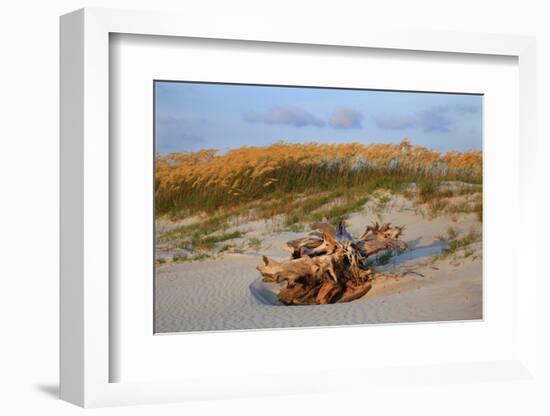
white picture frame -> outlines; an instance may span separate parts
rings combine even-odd
[[[116,358],[109,346],[114,329],[110,324],[110,291],[117,290],[110,285],[109,232],[110,171],[109,140],[109,35],[113,33],[236,40],[343,47],[376,48],[447,53],[502,55],[517,57],[519,64],[519,119],[520,209],[519,226],[523,230],[517,255],[523,271],[517,294],[518,344],[517,353],[506,360],[476,362],[465,364],[443,363],[439,366],[418,366],[414,377],[418,380],[431,379],[435,373],[448,380],[480,381],[471,375],[479,372],[518,381],[536,376],[536,270],[526,241],[535,241],[536,220],[532,213],[536,211],[533,185],[529,180],[535,170],[535,42],[533,38],[503,35],[381,31],[358,29],[330,33],[325,28],[311,29],[305,33],[297,28],[254,22],[236,27],[230,22],[221,20],[207,27],[185,15],[100,9],[83,9],[61,17],[61,365],[61,398],[82,407],[179,401],[197,398],[233,397],[270,394],[274,386],[285,386],[283,393],[317,392],[342,388],[341,378],[347,378],[357,385],[372,385],[373,381],[388,380],[388,368],[370,369],[368,373],[308,374],[288,380],[284,375],[273,375],[267,380],[235,383],[231,374],[220,374],[218,380],[190,378],[182,381],[111,382],[109,367]],[[407,379],[407,372],[391,369],[392,377]]]

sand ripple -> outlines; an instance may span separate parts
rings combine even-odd
[[[235,258],[172,265],[161,268],[157,271],[155,306],[156,332],[169,332],[231,330],[242,329],[352,325],[376,323],[476,319],[481,318],[481,279],[471,276],[480,276],[481,262],[473,262],[454,272],[433,270],[431,275],[423,278],[409,277],[396,286],[374,288],[372,293],[359,300],[350,303],[329,305],[287,306],[270,305],[260,301],[251,294],[249,285],[258,278],[255,267],[259,259],[236,255]]]

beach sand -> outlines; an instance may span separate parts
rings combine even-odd
[[[290,306],[268,304],[252,294],[250,286],[258,285],[260,275],[256,269],[263,254],[276,259],[288,259],[289,255],[284,246],[286,241],[303,236],[306,232],[273,232],[266,221],[255,221],[237,225],[236,229],[245,230],[247,238],[256,237],[262,241],[259,250],[224,254],[217,258],[188,262],[170,262],[156,266],[155,287],[155,333],[297,327],[305,327],[482,319],[482,274],[481,241],[471,245],[467,256],[461,253],[433,261],[434,257],[444,250],[447,244],[443,238],[451,225],[459,236],[472,231],[481,234],[482,225],[473,214],[444,215],[433,218],[419,212],[403,197],[392,197],[382,211],[367,204],[361,212],[352,214],[347,221],[349,232],[359,236],[366,225],[376,221],[388,221],[396,225],[406,224],[404,239],[410,248],[401,255],[392,258],[387,265],[374,267],[376,271],[395,277],[377,278],[373,281],[373,288],[361,299],[348,303],[326,305]]]

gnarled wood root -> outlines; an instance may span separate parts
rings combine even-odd
[[[291,254],[291,259],[287,261],[278,261],[262,256],[264,264],[257,267],[264,281],[284,284],[278,295],[279,301],[286,305],[300,305],[323,304],[354,301],[365,295],[372,287],[370,282],[373,272],[367,264],[367,258],[381,251],[396,248],[405,249],[407,244],[399,239],[404,227],[393,227],[389,224],[368,226],[360,239],[355,239],[345,230],[345,225],[342,220],[337,228],[326,222],[311,224],[312,232],[306,237],[286,242]]]

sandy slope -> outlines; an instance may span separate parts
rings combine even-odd
[[[348,221],[350,231],[359,235],[366,225],[377,219],[406,225],[405,239],[411,249],[391,260],[390,264],[376,269],[396,273],[398,278],[376,279],[372,290],[362,299],[346,304],[305,306],[278,306],[265,304],[252,295],[249,286],[260,276],[254,267],[260,262],[260,253],[226,254],[222,258],[184,263],[170,263],[157,266],[155,289],[155,312],[156,332],[171,332],[330,325],[476,319],[482,318],[482,265],[480,244],[474,245],[475,255],[465,258],[460,255],[432,262],[433,255],[440,252],[446,244],[437,238],[445,234],[450,224],[462,235],[472,229],[481,232],[481,225],[473,215],[445,216],[431,219],[418,213],[402,198],[394,197],[384,208],[381,219],[378,208],[366,205],[363,212],[353,214]],[[274,234],[268,231],[266,222],[259,221],[239,226],[248,231],[247,237],[257,236],[263,238],[260,252],[276,258],[287,259],[289,254],[284,250],[284,242],[305,233],[282,232]]]

